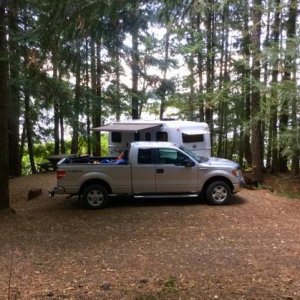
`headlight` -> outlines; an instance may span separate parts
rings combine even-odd
[[[237,169],[235,169],[231,171],[232,175],[236,177],[241,177],[242,175],[241,170]]]

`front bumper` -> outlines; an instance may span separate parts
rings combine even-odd
[[[234,183],[233,186],[233,193],[236,193],[242,190],[242,189],[245,185],[245,183],[244,178],[243,180],[237,183]]]

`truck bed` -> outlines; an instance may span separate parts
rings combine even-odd
[[[101,157],[95,156],[86,155],[82,156],[75,156],[77,157],[71,156],[64,159],[60,162],[60,165],[73,164],[101,164],[99,163],[108,164],[115,164],[117,159],[117,157]]]

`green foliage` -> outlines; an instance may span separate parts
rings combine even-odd
[[[50,142],[50,143],[41,144],[39,143],[35,143],[34,150],[35,157],[35,161],[37,165],[47,161],[47,157],[48,157],[54,153],[54,144]],[[24,154],[22,160],[22,175],[29,175],[31,172],[30,164],[29,162],[28,149],[24,149]]]
[[[38,167],[39,163],[40,164],[48,161],[47,158],[52,155],[54,154],[54,143],[52,142],[46,142],[44,143],[35,143],[34,149],[35,161]],[[24,149],[24,154],[22,160],[22,175],[27,175],[31,174],[30,161],[29,163],[28,149]],[[102,151],[101,155],[103,156],[107,156],[108,154],[108,135],[104,133],[102,134],[101,135],[101,147]],[[86,142],[87,142],[84,136],[81,136],[79,140],[79,150],[77,154],[81,155],[88,154],[87,151]],[[69,139],[66,143],[67,154],[71,154],[70,152],[71,146],[71,142]]]
[[[106,133],[102,133],[101,136],[101,156],[108,156],[108,134]]]
[[[300,152],[300,131],[297,127],[297,129],[288,129],[281,133],[280,137],[279,138],[279,145],[282,150],[281,154],[289,159],[292,159],[296,153],[298,155]]]

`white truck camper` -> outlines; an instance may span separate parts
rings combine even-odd
[[[120,152],[128,149],[131,142],[138,141],[160,141],[171,142],[178,146],[183,146],[190,150],[199,156],[207,157],[211,157],[211,138],[208,124],[203,122],[199,122],[175,120],[154,120],[149,121],[143,120],[129,120],[131,121],[115,122],[111,124],[93,129],[93,131],[105,131],[109,132],[109,156],[118,156]]]

